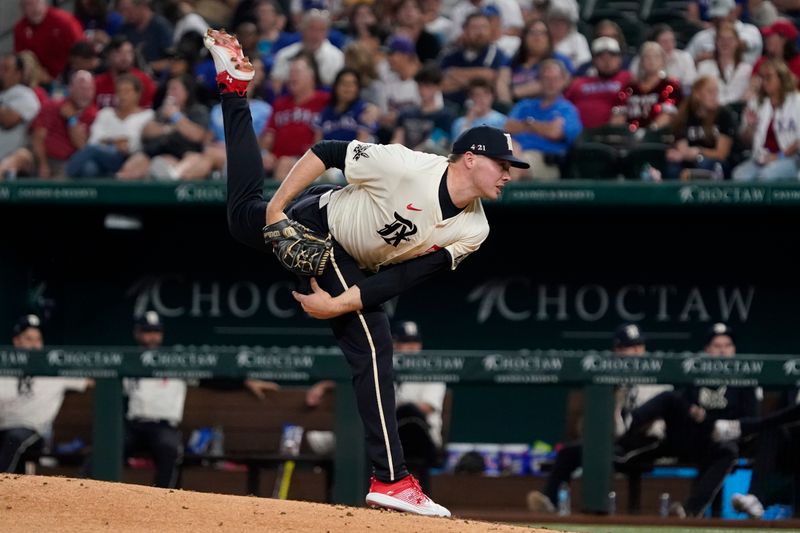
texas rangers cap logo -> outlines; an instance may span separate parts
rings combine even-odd
[[[511,135],[499,129],[485,125],[480,125],[464,131],[453,144],[451,152],[455,154],[462,154],[469,152],[495,159],[509,161],[513,167],[528,169],[530,164],[516,158],[513,154],[513,141]]]

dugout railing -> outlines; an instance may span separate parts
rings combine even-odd
[[[93,441],[92,477],[103,480],[119,480],[122,466],[123,412],[121,378],[126,377],[168,377],[194,379],[217,377],[234,378],[256,378],[303,384],[329,378],[337,381],[335,432],[347,436],[347,446],[336,446],[332,496],[335,503],[362,505],[367,476],[363,434],[352,391],[348,368],[337,349],[314,347],[259,349],[206,348],[194,350],[167,348],[145,352],[129,348],[60,346],[36,353],[8,347],[0,347],[0,376],[79,376],[96,378]],[[588,512],[606,513],[612,476],[612,436],[613,386],[621,384],[673,384],[677,385],[795,387],[800,385],[800,355],[738,355],[734,358],[714,358],[691,353],[650,355],[643,357],[619,357],[600,351],[523,350],[517,351],[425,351],[416,356],[395,358],[395,371],[400,381],[435,381],[449,383],[481,383],[495,386],[527,384],[531,386],[562,385],[583,387],[585,395],[584,438],[589,445],[584,447],[583,506]]]

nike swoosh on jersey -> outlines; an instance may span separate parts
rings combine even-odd
[[[417,208],[413,207],[413,202],[408,204],[407,204],[406,208],[407,210],[416,211],[422,211],[422,209]]]

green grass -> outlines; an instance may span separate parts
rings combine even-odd
[[[601,525],[567,524],[546,524],[542,525],[531,525],[529,526],[557,531],[563,531],[585,533],[701,533],[747,533],[751,532],[756,533],[758,530],[750,528],[713,528],[691,527],[675,527],[641,526]],[[774,529],[775,533],[800,533],[800,530],[778,529]]]

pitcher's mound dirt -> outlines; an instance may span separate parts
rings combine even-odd
[[[270,532],[365,532],[386,533],[398,531],[423,533],[466,532],[534,532],[542,530],[467,520],[422,517],[380,510],[251,497],[212,494],[70,478],[0,474],[0,528],[5,533],[49,531],[90,533],[99,532],[237,532],[249,531]]]

